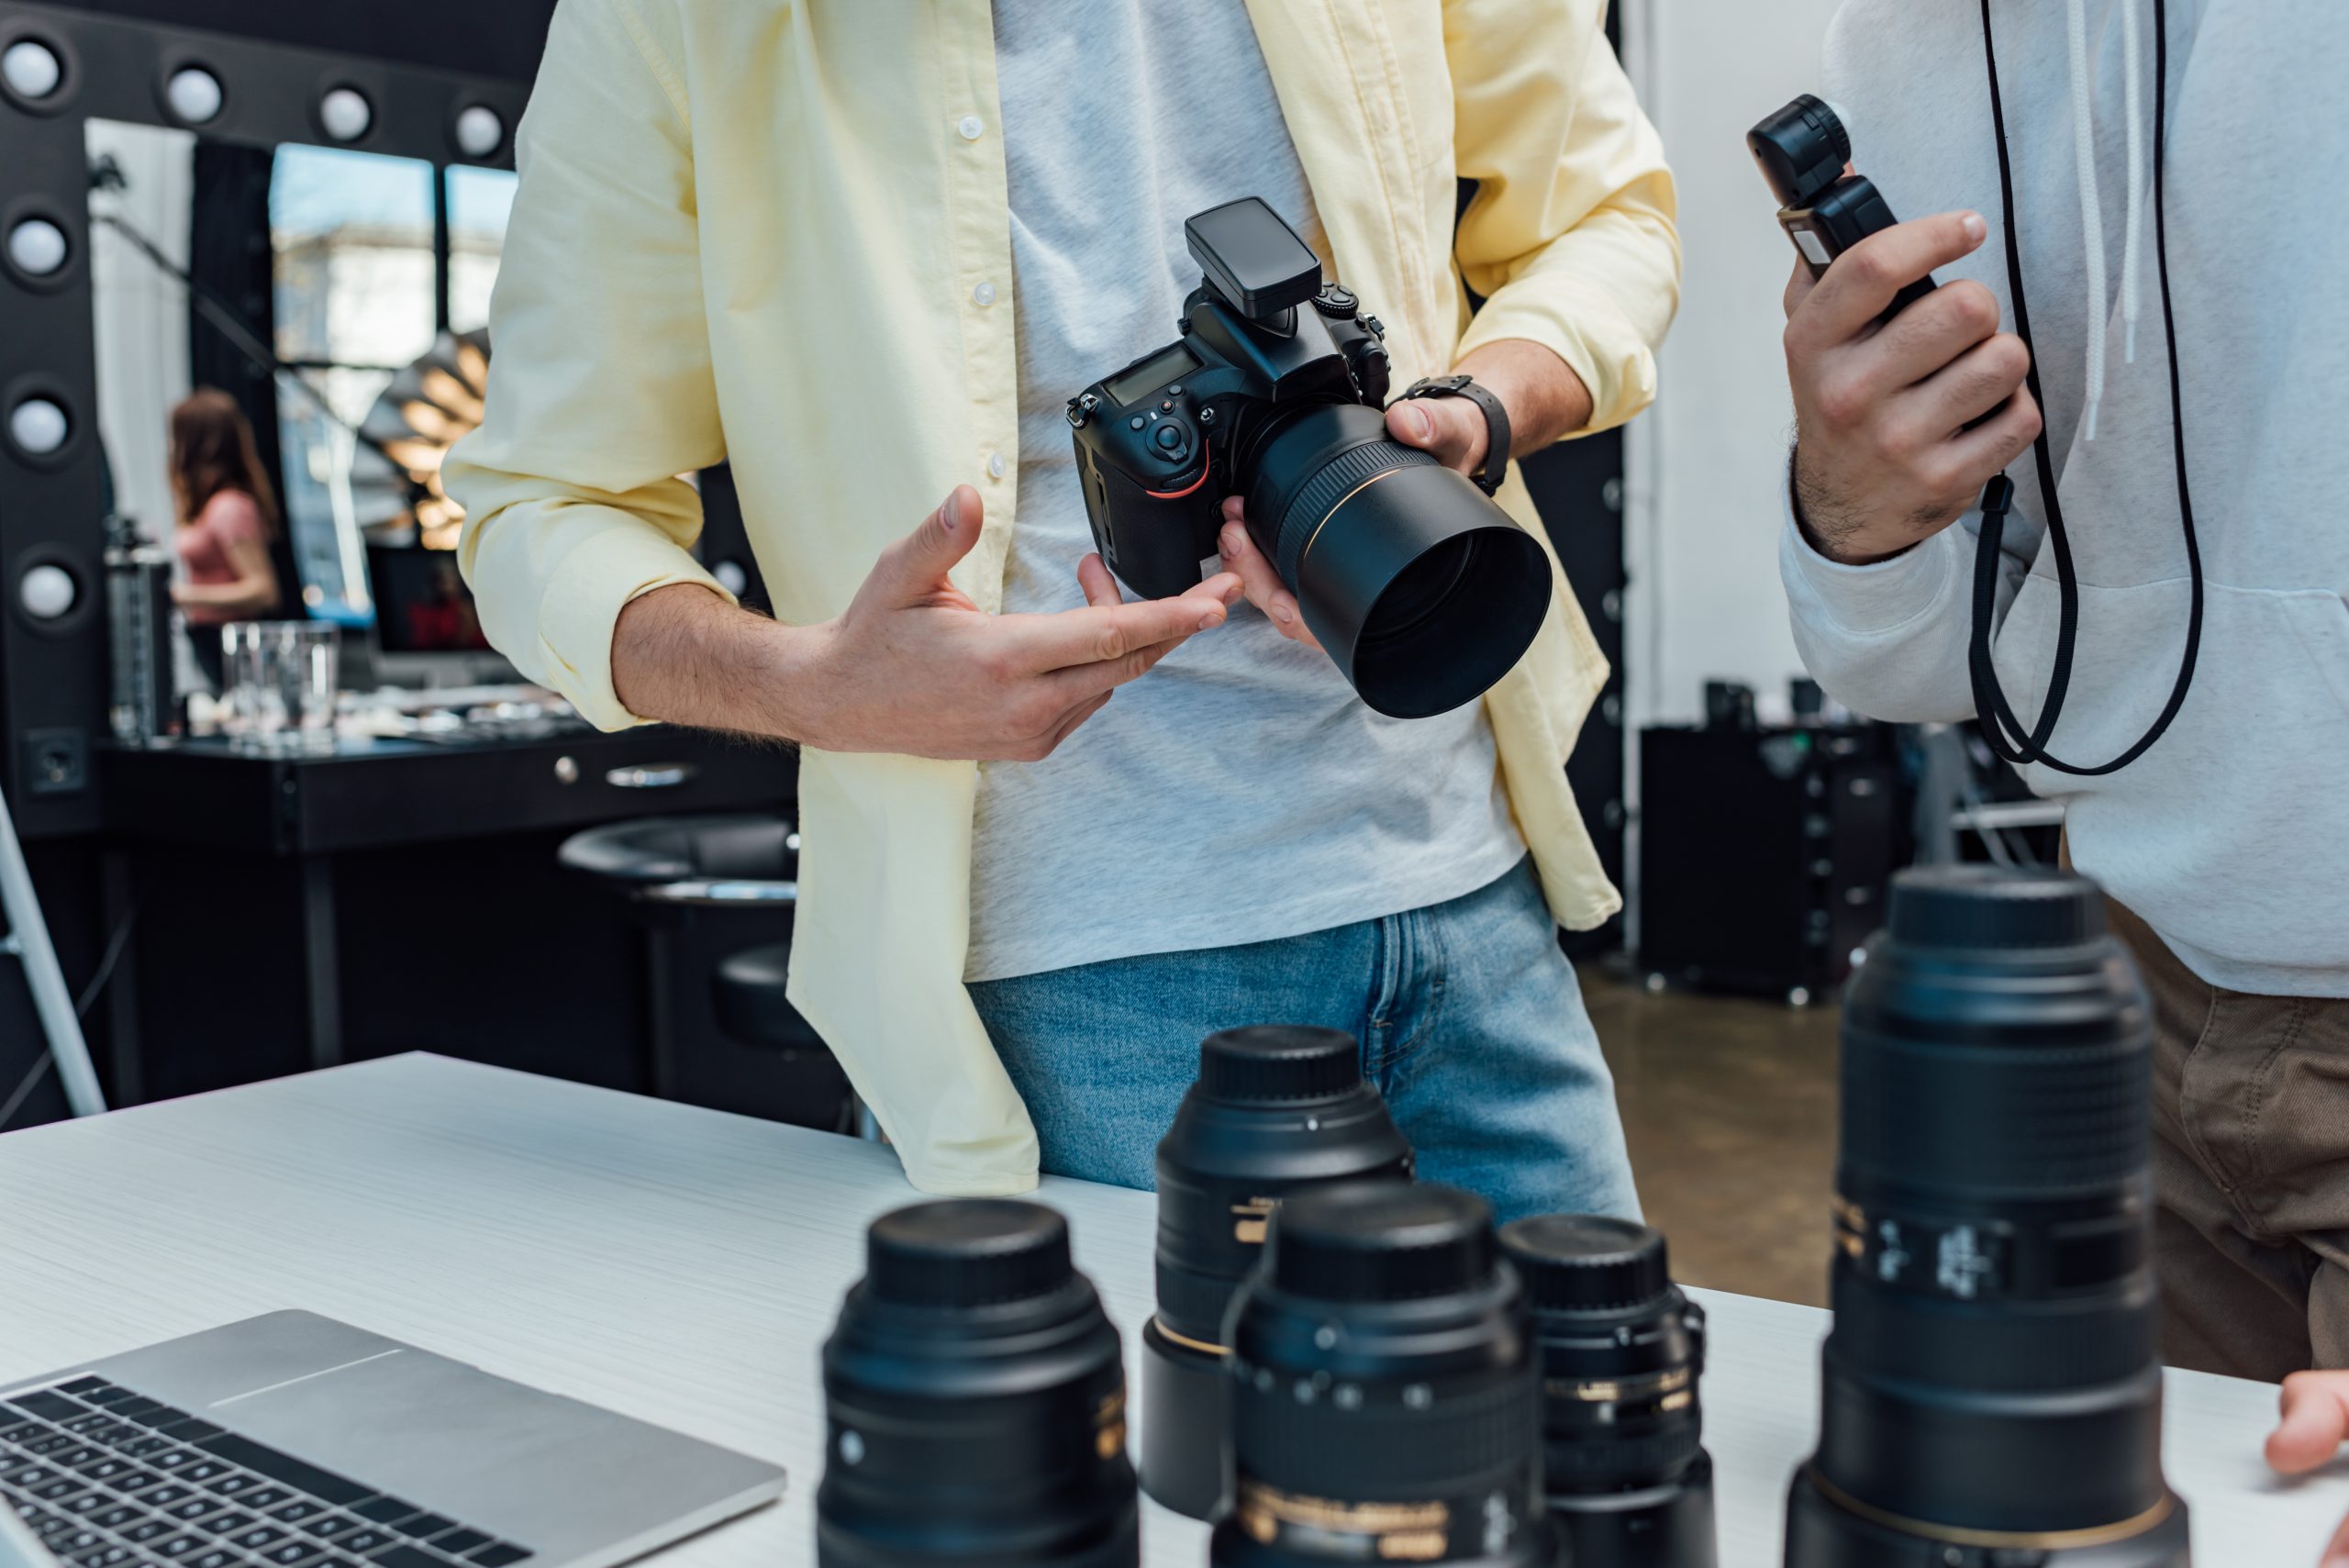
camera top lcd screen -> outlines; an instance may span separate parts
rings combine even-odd
[[[1164,384],[1197,369],[1199,362],[1180,341],[1104,383],[1105,391],[1121,406],[1131,406]]]

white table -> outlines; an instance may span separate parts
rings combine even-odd
[[[348,1067],[0,1137],[0,1384],[282,1307],[307,1308],[772,1460],[792,1473],[785,1501],[677,1548],[662,1568],[787,1568],[813,1562],[812,1497],[822,1462],[818,1349],[860,1263],[868,1220],[914,1197],[886,1150],[800,1129],[420,1055]],[[1723,1568],[1778,1568],[1782,1494],[1792,1467],[1811,1447],[1822,1311],[1701,1292],[1712,1319],[1712,1360],[1704,1385],[1708,1443],[1717,1461]],[[2349,1508],[2349,1476],[2288,1486],[2269,1479],[2258,1459],[2274,1391],[2250,1383],[2174,1372],[2168,1384],[2167,1473],[2192,1507],[2198,1568],[2313,1568],[2329,1529]],[[1131,1191],[1049,1180],[1040,1195],[1070,1217],[1080,1260],[1130,1342],[1152,1309],[1152,1198]],[[1148,1504],[1144,1559],[1156,1566],[1205,1562],[1205,1529]]]

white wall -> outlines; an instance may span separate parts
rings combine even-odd
[[[1726,677],[1753,683],[1767,705],[1783,704],[1787,678],[1800,672],[1776,573],[1777,497],[1791,417],[1782,371],[1780,295],[1793,255],[1773,216],[1775,206],[1742,145],[1747,128],[1799,92],[1816,90],[1820,43],[1838,0],[1623,0],[1627,59],[1677,175],[1685,267],[1683,306],[1661,360],[1659,402],[1629,430],[1626,548],[1631,582],[1626,612],[1629,728],[1698,717],[1704,680]]]

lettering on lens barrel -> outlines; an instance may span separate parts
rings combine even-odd
[[[1895,880],[1887,930],[1872,940],[1844,1003],[1832,1331],[1824,1350],[1820,1445],[1794,1483],[1787,1518],[1787,1568],[2183,1568],[2189,1562],[2186,1507],[2167,1490],[2160,1466],[2161,1383],[2150,1254],[2153,1028],[2147,996],[2125,952],[2107,930],[2101,894],[2079,876],[1968,867],[1909,871]]]
[[[1553,593],[1552,571],[1539,543],[1464,475],[1388,437],[1382,413],[1391,373],[1379,323],[1344,288],[1322,285],[1319,258],[1261,198],[1245,197],[1190,217],[1186,239],[1205,276],[1186,302],[1177,342],[1147,354],[1071,399],[1066,406],[1093,536],[1106,563],[1129,587],[1151,598],[1176,595],[1201,581],[1201,562],[1217,555],[1223,500],[1242,495],[1252,537],[1298,599],[1305,623],[1370,707],[1395,717],[1444,713],[1479,696],[1516,664],[1538,634]]]
[[[1230,1407],[1223,1322],[1235,1291],[1259,1259],[1275,1203],[1305,1188],[1352,1179],[1409,1179],[1412,1155],[1376,1090],[1362,1078],[1358,1041],[1342,1030],[1289,1026],[1256,1026],[1218,1032],[1202,1042],[1199,1073],[1157,1151],[1159,1219],[1155,1263],[1158,1311],[1143,1329],[1144,1420],[1138,1439],[1141,1485],[1155,1501],[1195,1518],[1208,1519],[1224,1494]]]
[[[1711,1460],[1702,1447],[1698,1384],[1704,1363],[1705,1315],[1670,1281],[1665,1238],[1647,1226],[1612,1218],[1561,1215],[1517,1220],[1502,1229],[1500,1239],[1531,1300],[1543,1383],[1545,1493],[1575,1568],[1713,1568],[1716,1560]]]
[[[817,1497],[818,1562],[824,1568],[1137,1568],[1139,1494],[1124,1440],[1126,1395],[1119,1340],[1089,1281],[1072,1267],[1066,1222],[1053,1210],[1026,1202],[967,1199],[918,1205],[883,1217],[869,1230],[867,1273],[849,1293],[822,1359],[828,1420],[827,1466]]]
[[[1557,1568],[1562,1546],[1541,1499],[1540,1387],[1528,1307],[1517,1273],[1501,1255],[1487,1205],[1472,1195],[1444,1186],[1358,1182],[1295,1195],[1275,1211],[1264,1257],[1234,1300],[1230,1327],[1234,1487],[1230,1507],[1214,1529],[1209,1560],[1219,1568],[1296,1568],[1368,1562],[1469,1563],[1496,1568]]]

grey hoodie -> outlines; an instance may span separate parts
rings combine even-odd
[[[2340,0],[2170,0],[2165,214],[2190,479],[2209,595],[2198,673],[2177,720],[2148,753],[2112,775],[2089,779],[2029,767],[2031,787],[2063,804],[2075,862],[2146,919],[2198,973],[2218,985],[2268,994],[2349,996],[2349,5]],[[2082,0],[2105,269],[2090,279],[2063,0],[1993,0],[2026,288],[2060,493],[2082,590],[2076,669],[2051,751],[2075,764],[2104,762],[2143,733],[2168,696],[2185,639],[2189,595],[2171,453],[2172,422],[2151,212],[2154,0]],[[1970,206],[1989,222],[1987,242],[1941,278],[1976,277],[2009,306],[1998,177],[1977,0],[1848,0],[1830,30],[1821,92],[1846,114],[1856,163],[1903,217]],[[1780,557],[1798,648],[1823,687],[1856,711],[1893,721],[1960,720],[1975,712],[1965,662],[1976,514],[1893,561],[1854,569],[1825,561],[1787,523]],[[2009,471],[2019,490],[2005,538],[1996,663],[2009,700],[2026,722],[2037,717],[2054,650],[2057,597],[2035,470],[2028,453]],[[2121,12],[2133,6],[2140,37],[2140,310],[2132,364],[2121,317],[2129,163]],[[2092,440],[2083,427],[2090,323],[2104,310],[2104,390]]]

